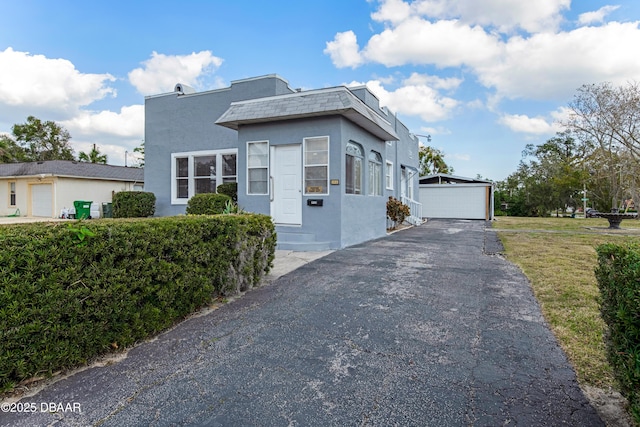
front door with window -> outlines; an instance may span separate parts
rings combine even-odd
[[[270,186],[271,214],[276,224],[289,225],[301,225],[302,221],[302,185],[301,172],[302,168],[301,159],[301,144],[294,145],[274,146],[270,147],[271,151],[270,180]]]

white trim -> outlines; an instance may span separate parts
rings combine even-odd
[[[307,137],[303,138],[302,151],[302,177],[301,175],[304,196],[328,196],[330,193],[330,178],[329,180],[330,172],[330,135],[322,135],[320,136]],[[326,192],[322,193],[307,193],[306,178],[306,166],[312,167],[317,166],[326,166],[327,171],[326,182]],[[307,151],[307,140],[314,139],[319,139],[322,138],[326,138],[327,150],[327,164],[315,164],[307,165],[307,161],[306,157]]]
[[[232,154],[236,154],[236,183],[238,175],[237,160],[238,148],[228,148],[230,149],[209,150],[171,153],[171,205],[186,205],[188,201],[195,193],[195,185],[193,159],[195,157],[211,156],[216,155],[216,185],[223,184],[223,174],[222,155]],[[176,158],[188,158],[188,198],[177,198]]]
[[[269,187],[270,167],[270,144],[269,140],[256,140],[252,141],[246,141],[246,190],[245,192],[247,196],[260,196],[269,195],[270,191]],[[249,172],[250,169],[264,169],[261,167],[249,167],[249,144],[257,144],[261,143],[266,143],[267,153],[266,151],[267,160],[266,171],[267,169],[266,193],[250,193]]]
[[[387,190],[393,190],[394,186],[394,179],[393,172],[394,174],[393,166],[393,162],[389,160],[386,160],[385,164],[386,162],[385,168],[386,166],[385,175],[385,186]]]

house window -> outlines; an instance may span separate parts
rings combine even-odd
[[[362,194],[362,168],[363,150],[360,145],[352,142],[348,142],[346,147],[345,170],[345,192],[348,194]]]
[[[225,182],[237,182],[236,170],[237,166],[237,150],[225,150],[179,153],[172,154],[172,204],[186,204],[189,198],[196,194],[217,192],[217,186]]]
[[[386,189],[391,190],[393,189],[393,163],[390,161],[386,161],[386,176],[385,174]]]
[[[329,154],[329,137],[314,137],[312,138],[304,138],[304,181],[305,195],[328,194],[329,174],[328,176]]]
[[[382,195],[382,158],[379,152],[371,151],[368,158],[369,178],[369,195],[377,196]]]
[[[222,154],[222,183],[233,182],[237,182],[237,156],[234,152],[234,154]]]
[[[268,141],[247,142],[247,193],[250,194],[264,195],[268,194],[268,178],[269,146]]]
[[[189,160],[188,156],[183,158],[175,158],[176,180],[176,197],[181,199],[185,199],[189,197],[189,177],[188,168]]]
[[[216,193],[217,184],[216,186],[217,179],[216,168],[217,158],[216,154],[211,156],[203,156],[193,157],[194,172],[195,194],[210,193]]]
[[[16,206],[16,183],[14,180],[13,182],[9,182],[9,206],[13,207]]]

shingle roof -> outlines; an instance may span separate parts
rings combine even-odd
[[[82,162],[59,160],[50,160],[50,161],[19,163],[10,163],[0,164],[0,177],[25,176],[33,176],[43,174],[47,175],[76,177],[125,181],[144,182],[144,170],[140,168],[117,166]]]
[[[380,115],[375,112],[345,87],[308,91],[232,103],[225,113],[215,123],[236,130],[241,125],[333,115],[341,115],[385,141],[390,141],[399,139],[392,126]]]

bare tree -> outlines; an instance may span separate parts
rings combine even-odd
[[[640,169],[640,85],[636,82],[630,82],[623,86],[615,86],[608,82],[583,85],[569,105],[570,113],[568,120],[562,123],[576,135],[584,144],[592,145],[591,161],[587,161],[590,173],[601,180],[606,179],[609,188],[600,190],[602,194],[609,194],[612,207],[618,207],[619,201],[630,191],[635,194],[635,181],[629,184],[629,178],[637,176]]]

